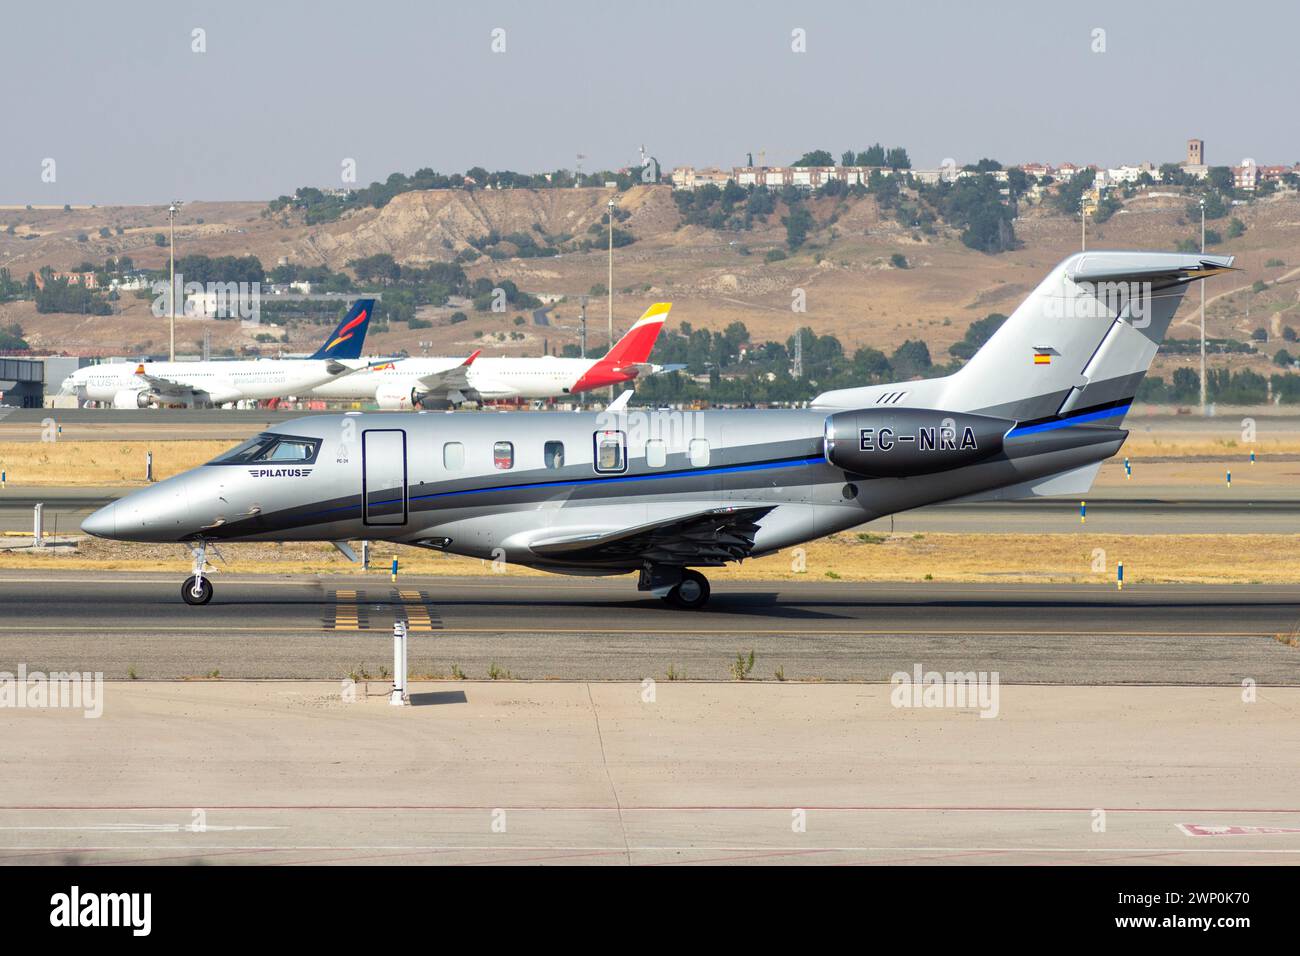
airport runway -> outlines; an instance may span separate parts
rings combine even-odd
[[[1231,489],[1192,489],[1170,486],[1150,486],[1131,489],[1110,487],[1087,499],[1087,523],[1079,523],[1080,502],[1067,499],[1032,499],[1010,502],[949,503],[905,512],[868,523],[855,530],[877,532],[1023,533],[1076,532],[1131,534],[1213,533],[1218,534],[1300,533],[1300,502],[1289,488],[1253,489],[1234,493]],[[44,503],[45,527],[49,533],[77,533],[81,520],[96,509],[137,488],[76,486],[22,487],[11,483],[0,492],[0,531],[31,531],[35,503]]]
[[[975,709],[895,707],[887,685],[642,684],[442,682],[414,686],[412,707],[389,707],[382,684],[345,688],[336,683],[109,683],[98,720],[74,710],[0,709],[0,756],[8,768],[0,804],[0,864],[574,864],[633,865],[750,864],[913,865],[1295,864],[1300,861],[1299,689],[1268,689],[1248,703],[1237,688],[1082,688],[1001,686],[996,717],[985,719]]]
[[[492,669],[520,679],[626,680],[675,674],[690,679],[728,679],[737,653],[755,653],[754,679],[829,680],[882,681],[919,663],[928,669],[997,671],[1006,682],[1076,684],[1300,684],[1300,651],[1276,639],[1300,629],[1300,588],[1258,585],[1137,585],[1120,592],[1106,585],[878,584],[799,582],[716,582],[713,600],[704,612],[680,612],[636,591],[631,576],[609,580],[496,576],[461,578],[404,576],[393,586],[385,575],[300,578],[217,574],[214,603],[193,609],[179,600],[180,575],[11,571],[0,574],[0,669],[92,670],[112,678],[173,679],[218,673],[225,678],[341,678],[350,673],[378,674],[391,660],[391,626],[399,617],[411,625],[410,664],[412,675],[487,677]]]

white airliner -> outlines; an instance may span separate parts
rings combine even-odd
[[[80,402],[93,401],[121,408],[179,405],[188,406],[219,405],[240,401],[307,395],[312,387],[353,374],[358,368],[340,360],[359,358],[374,303],[372,299],[358,300],[316,353],[305,359],[226,360],[190,362],[107,363],[79,369],[62,382],[62,394],[75,394]]]
[[[592,360],[549,356],[538,358],[480,358],[480,349],[466,358],[404,358],[358,370],[355,374],[330,380],[311,389],[311,395],[321,398],[375,401],[382,410],[407,410],[427,403],[446,402],[453,404],[511,398],[538,399],[556,397],[632,381],[636,376],[658,370],[647,361],[671,307],[670,302],[653,304],[604,357]]]

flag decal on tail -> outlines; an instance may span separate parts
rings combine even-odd
[[[1054,350],[1049,347],[1034,347],[1033,364],[1038,365],[1050,365]]]

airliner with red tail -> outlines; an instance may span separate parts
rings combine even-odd
[[[553,356],[534,358],[480,357],[480,350],[464,358],[404,358],[361,369],[350,375],[317,385],[310,394],[321,398],[375,401],[382,410],[405,410],[427,406],[509,399],[540,399],[558,397],[625,383],[658,369],[647,361],[671,308],[670,302],[653,304],[604,357],[596,359],[561,358]]]

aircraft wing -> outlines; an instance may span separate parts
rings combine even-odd
[[[325,367],[327,373],[332,377],[339,378],[360,372],[377,370],[393,366],[400,359],[390,358],[386,358],[353,366],[347,365],[337,360],[329,359]]]
[[[177,396],[191,396],[196,394],[196,390],[189,386],[161,376],[148,374],[144,370],[143,363],[137,367],[135,378],[159,394]]]
[[[542,538],[532,543],[529,548],[540,557],[585,563],[622,562],[679,565],[721,566],[729,561],[741,560],[752,553],[758,521],[772,510],[773,506],[738,508],[722,507],[652,523],[601,533]]]
[[[425,376],[418,379],[419,386],[422,391],[435,397],[443,397],[452,393],[464,393],[471,390],[468,380],[468,374],[471,366],[481,353],[481,350],[476,350],[460,364]]]

